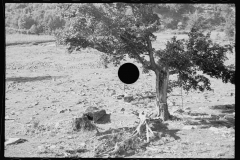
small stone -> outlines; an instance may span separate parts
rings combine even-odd
[[[125,96],[123,95],[119,95],[118,94],[117,99],[121,99]]]
[[[219,129],[215,127],[210,127],[209,130],[213,131],[215,133],[219,133]]]
[[[59,122],[56,122],[55,127],[57,130],[59,127]]]
[[[45,147],[43,146],[38,146],[38,147],[39,152],[44,152],[45,151]]]
[[[51,149],[51,150],[56,148],[58,146],[55,145],[53,145],[48,148]]]
[[[182,129],[188,130],[195,129],[195,127],[190,125],[186,126],[185,125]]]
[[[83,142],[79,144],[79,147],[86,147],[86,144],[87,143]]]
[[[129,95],[125,95],[124,97],[124,101],[129,103],[130,102],[134,99],[133,96]]]
[[[110,92],[110,94],[111,96],[116,95],[116,91],[114,89],[111,94]]]
[[[39,102],[35,102],[31,105],[34,106],[35,106],[39,104]]]

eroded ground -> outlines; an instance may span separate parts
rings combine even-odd
[[[138,123],[138,117],[132,113],[140,110],[155,111],[155,103],[154,98],[146,98],[150,94],[154,94],[155,90],[155,76],[153,73],[147,74],[140,74],[139,80],[134,84],[127,87],[126,92],[130,93],[134,96],[134,100],[128,104],[121,99],[117,99],[117,95],[124,94],[123,85],[119,80],[117,74],[118,68],[111,65],[106,70],[99,62],[99,57],[100,53],[98,51],[86,49],[79,52],[79,54],[66,54],[63,48],[59,47],[57,48],[51,43],[46,44],[10,46],[6,48],[6,77],[5,138],[22,138],[28,140],[22,143],[7,145],[5,148],[5,157],[64,157],[68,156],[89,157],[94,157],[94,150],[100,142],[95,139],[96,132],[72,132],[71,127],[71,121],[73,117],[80,114],[89,106],[94,106],[105,109],[109,115],[109,121],[101,124],[96,124],[99,128],[101,135],[122,130],[134,129]],[[235,157],[235,86],[230,84],[224,84],[219,80],[211,79],[213,91],[183,93],[183,108],[181,96],[176,96],[182,92],[179,88],[174,89],[173,93],[169,96],[168,100],[172,102],[169,106],[169,112],[180,120],[173,120],[159,124],[151,125],[152,130],[160,133],[159,139],[154,140],[140,151],[132,151],[122,156],[125,157],[186,158],[231,158]],[[82,146],[84,151],[77,153],[66,152],[69,150],[73,150]],[[179,109],[183,109],[184,113],[177,112]],[[121,111],[123,107],[126,111]]]

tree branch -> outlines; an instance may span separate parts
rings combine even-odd
[[[155,62],[153,55],[153,50],[152,45],[148,34],[146,37],[146,39],[148,47],[149,56],[150,58],[151,66],[154,70],[158,68],[158,67]]]
[[[124,41],[126,41],[132,45],[133,47],[134,45],[134,48],[132,48],[136,51],[132,53],[135,55],[136,59],[140,61],[141,63],[146,69],[153,70],[153,67],[151,65],[149,66],[146,64],[145,63],[142,59],[137,52],[141,52],[139,53],[143,54],[143,51],[142,51],[137,48],[135,46],[131,41],[131,39],[130,41],[127,37],[123,37],[124,39]]]
[[[142,64],[146,69],[153,70],[152,66],[149,66],[146,64],[145,63],[139,55],[135,52],[133,53],[135,56]],[[136,49],[135,48],[135,50],[136,50]]]

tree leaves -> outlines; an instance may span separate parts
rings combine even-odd
[[[157,30],[160,22],[159,17],[154,12],[154,5],[134,4],[116,3],[118,4],[80,4],[72,4],[68,10],[64,10],[64,14],[70,16],[70,19],[66,19],[68,26],[65,30],[63,30],[65,41],[69,46],[69,50],[74,50],[74,48],[84,48],[89,47],[94,48],[109,55],[113,55],[113,60],[116,65],[123,59],[125,54],[143,64],[143,72],[147,72],[151,69],[156,69],[152,63],[154,63],[144,59],[144,55],[149,55],[154,53],[157,58],[157,63],[158,69],[166,68],[166,67],[178,74],[182,82],[183,88],[187,90],[192,89],[198,89],[202,91],[206,89],[211,91],[210,82],[205,76],[197,74],[200,71],[215,78],[221,78],[225,82],[229,82],[234,83],[235,73],[231,66],[230,69],[223,64],[226,59],[226,53],[232,50],[231,45],[221,46],[212,42],[210,38],[210,32],[204,35],[200,23],[196,23],[188,34],[189,38],[188,40],[177,40],[175,36],[166,44],[166,48],[163,50],[157,50],[151,49],[151,42],[157,39],[152,33]]]
[[[159,58],[158,64],[164,64],[169,66],[170,70],[178,70],[179,76],[183,83],[183,89],[187,90],[192,89],[197,89],[201,91],[207,90],[211,90],[210,83],[209,79],[202,75],[197,74],[197,71],[203,71],[203,73],[209,75],[214,78],[221,78],[224,83],[228,83],[229,82],[235,84],[235,73],[234,66],[225,66],[223,62],[227,59],[226,54],[228,52],[232,52],[232,46],[228,45],[221,46],[212,42],[210,38],[210,32],[205,35],[203,33],[198,27],[192,29],[188,34],[189,38],[188,40],[176,40],[176,37],[173,37],[167,44],[165,50],[161,51],[157,51]]]

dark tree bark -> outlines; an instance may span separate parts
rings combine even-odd
[[[153,52],[152,44],[150,39],[149,34],[146,39],[147,41],[149,53],[149,56],[151,65],[151,69],[155,72],[156,76],[156,103],[158,114],[159,117],[164,121],[170,119],[170,114],[168,110],[167,101],[167,92],[169,76],[169,70],[168,66],[164,65],[159,66],[159,64],[156,64],[154,59]]]
[[[162,69],[164,70],[155,70],[156,78],[156,105],[157,103],[158,116],[164,121],[168,120],[170,118],[170,114],[168,110],[167,99],[167,91],[169,75],[169,72],[167,67],[166,67]]]

